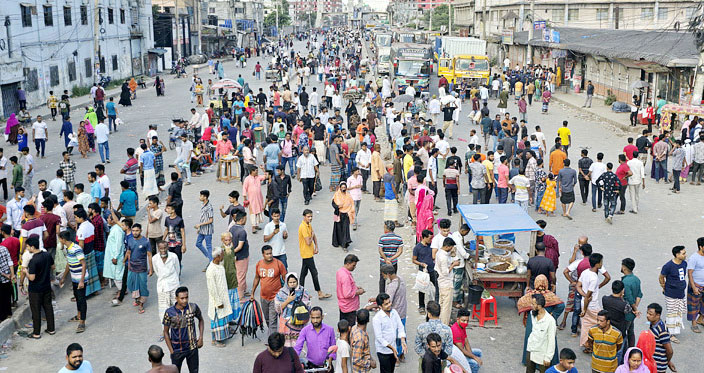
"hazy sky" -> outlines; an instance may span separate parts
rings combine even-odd
[[[363,4],[367,4],[374,9],[378,11],[382,11],[385,10],[389,2],[389,0],[362,0]],[[348,1],[352,1],[354,0],[350,0]]]

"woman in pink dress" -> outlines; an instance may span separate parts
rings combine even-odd
[[[416,176],[419,184],[418,188],[416,190],[416,228],[417,242],[421,241],[423,229],[433,231],[434,213],[433,215],[434,196],[434,192],[427,187],[423,182],[426,174],[423,172]]]
[[[243,187],[244,205],[249,207],[250,219],[252,226],[252,233],[255,234],[261,229],[259,225],[262,221],[262,213],[264,209],[264,202],[261,190],[261,182],[266,179],[266,175],[258,175],[258,169],[254,167],[249,169],[249,176],[246,177],[243,183]]]

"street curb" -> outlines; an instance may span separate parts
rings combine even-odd
[[[23,324],[31,320],[31,313],[28,300],[25,299],[24,303],[17,307],[13,313],[12,317],[3,321],[0,325],[0,343],[4,343],[4,342],[11,338],[15,331],[19,330],[23,328]]]
[[[587,110],[580,106],[559,98],[560,97],[556,95],[552,97],[555,101],[579,110],[584,113],[597,117],[601,120],[609,123],[623,131],[628,132],[632,132],[634,128],[629,124],[625,124],[621,122],[605,117],[597,113]]]

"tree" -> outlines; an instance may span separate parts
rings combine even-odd
[[[445,26],[447,29],[449,18],[448,20],[449,8],[447,4],[443,4],[436,7],[431,11],[427,11],[423,14],[423,18],[424,24],[428,25],[431,13],[432,11],[432,29],[435,30],[439,29],[441,26]],[[453,16],[453,25],[454,23],[454,14]]]
[[[279,27],[290,25],[291,21],[291,18],[289,14],[289,8],[287,0],[281,0],[278,8],[278,12],[274,10],[267,15],[264,20],[264,26],[267,27],[276,26],[276,15],[278,14]]]

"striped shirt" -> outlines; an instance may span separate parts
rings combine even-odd
[[[124,179],[127,180],[136,180],[137,172],[139,168],[139,164],[136,158],[132,157],[133,158],[129,158],[125,164],[122,169],[125,173],[124,174]]]
[[[388,233],[384,234],[380,237],[378,245],[382,250],[386,258],[390,258],[395,255],[396,255],[399,249],[403,244],[402,238],[393,232]],[[396,266],[398,258],[393,258],[395,259],[391,259],[392,264]],[[380,264],[385,264],[384,258],[380,258]]]
[[[39,237],[39,248],[40,250],[44,249],[43,240],[43,233],[47,230],[42,220],[37,218],[33,218],[26,221],[21,227],[20,236],[25,239],[35,235]]]
[[[618,367],[617,353],[619,348],[623,343],[623,338],[622,333],[615,328],[611,326],[605,331],[596,326],[589,329],[588,336],[589,340],[593,343],[592,362],[592,369],[596,372],[614,372]]]
[[[67,248],[67,253],[66,257],[70,272],[71,276],[72,283],[78,283],[80,282],[83,266],[80,261],[84,259],[84,253],[82,248],[78,244],[72,243],[70,247]]]
[[[665,345],[670,343],[670,335],[663,321],[661,320],[654,325],[650,325],[650,330],[653,334],[656,342],[655,351],[653,355],[653,359],[656,363],[658,372],[666,372],[668,367],[667,366],[668,361],[666,353]]]
[[[200,226],[198,230],[198,234],[205,235],[214,235],[214,228],[212,222],[208,224],[203,224],[214,217],[214,211],[212,206],[208,201],[201,207],[200,214],[200,218],[199,222],[204,225]]]

